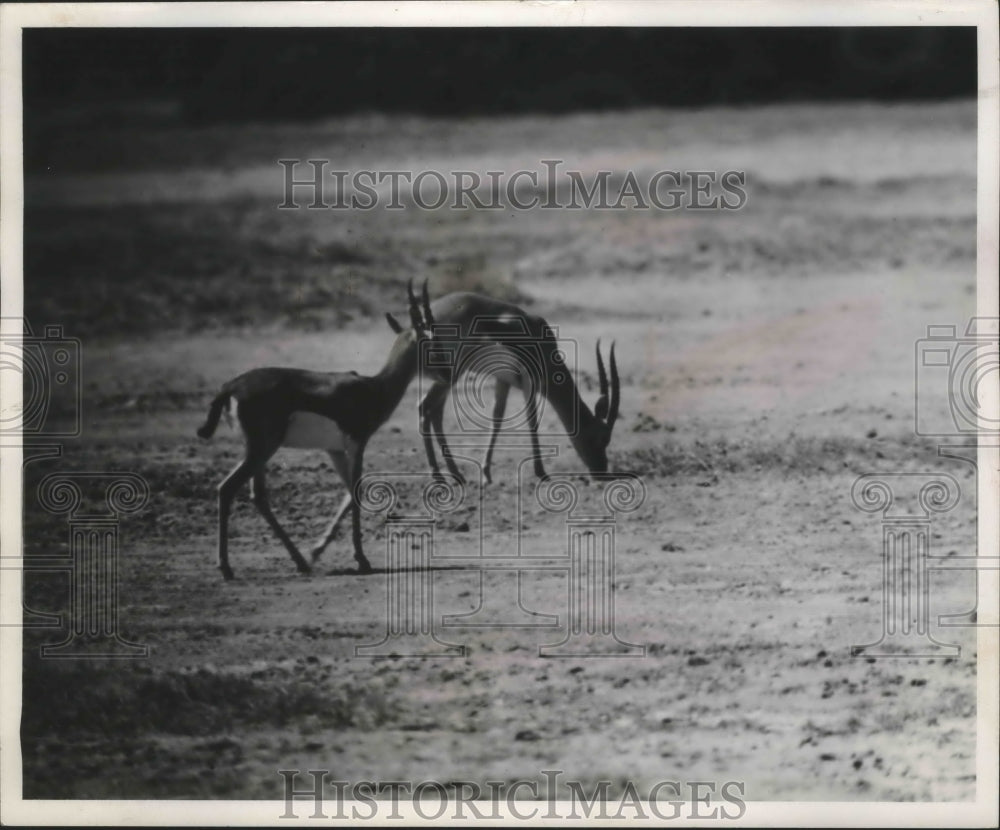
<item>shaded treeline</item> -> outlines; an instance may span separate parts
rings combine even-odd
[[[976,87],[976,31],[969,27],[931,28],[805,28],[341,29],[37,29],[24,32],[24,76],[27,107],[140,99],[176,100],[185,119],[192,122],[314,118],[357,110],[455,115],[660,106],[681,106],[797,100],[870,99],[922,99],[972,95]]]

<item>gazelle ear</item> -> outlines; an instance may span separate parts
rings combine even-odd
[[[401,333],[405,329],[391,313],[385,312],[385,317],[391,329],[397,334]]]
[[[412,278],[407,282],[407,292],[409,311],[412,326],[419,334],[424,329],[425,324],[422,318],[418,303],[413,291]]]
[[[605,421],[607,418],[609,407],[609,398],[605,395],[601,395],[596,402],[594,413],[596,418],[601,421]]]

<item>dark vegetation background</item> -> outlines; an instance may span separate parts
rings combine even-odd
[[[119,101],[131,98],[175,99],[188,123],[254,119],[311,118],[358,111],[404,112],[442,115],[572,111],[590,109],[849,99],[929,99],[970,94],[976,86],[976,31],[972,27],[879,28],[794,28],[338,29],[42,29],[25,32],[24,90],[29,117],[46,103]]]
[[[466,136],[488,144],[501,116],[525,118],[523,144],[546,118],[577,112],[678,112],[672,123],[690,122],[690,109],[737,105],[747,115],[755,104],[784,102],[899,101],[974,95],[976,87],[976,30],[971,27],[908,28],[218,29],[37,29],[24,32],[25,264],[25,312],[34,320],[60,320],[80,335],[259,324],[276,316],[294,328],[337,325],[353,314],[369,315],[412,269],[412,246],[394,259],[386,225],[354,226],[351,238],[330,240],[329,217],[276,217],[273,200],[229,199],[225,209],[191,198],[153,198],[154,187],[170,189],[177,170],[234,172],[313,152],[345,161],[394,136],[401,152],[468,148]],[[482,290],[526,302],[487,272],[499,262],[454,262],[437,252],[425,257],[424,268],[441,288]],[[83,186],[84,201],[62,189],[73,176],[141,172],[165,174],[126,202],[98,198],[107,187],[98,180]],[[666,137],[653,116],[649,127],[619,125],[627,143],[660,142],[666,154],[678,136]],[[612,124],[610,135],[579,134],[583,142],[619,141]],[[744,119],[725,118],[734,130]]]
[[[371,315],[387,291],[413,273],[412,250],[394,257],[397,246],[381,235],[387,226],[355,226],[363,217],[352,217],[343,239],[331,240],[328,216],[276,216],[273,199],[228,199],[225,210],[196,198],[153,198],[154,188],[170,190],[178,170],[210,171],[225,175],[313,151],[345,162],[394,137],[402,154],[490,145],[503,117],[521,117],[525,134],[511,140],[523,145],[551,116],[577,112],[644,110],[651,118],[647,127],[609,121],[600,136],[588,129],[577,134],[584,144],[655,142],[667,151],[679,138],[666,136],[654,113],[677,110],[673,124],[694,123],[682,108],[738,105],[745,116],[759,103],[864,100],[898,101],[973,95],[976,88],[976,31],[973,27],[906,28],[238,29],[41,29],[24,31],[25,264],[26,312],[31,320],[60,320],[80,335],[259,324],[276,316],[294,328],[337,326],[353,314]],[[423,257],[423,268],[442,289],[468,288],[528,301],[485,271],[504,269],[495,256],[478,252],[474,262],[454,261],[454,242]],[[141,186],[138,201],[101,199],[107,187],[97,180],[83,186],[84,201],[62,189],[72,176],[143,171],[164,175]],[[760,129],[781,134],[773,117],[763,114]],[[746,119],[724,117],[729,134]]]

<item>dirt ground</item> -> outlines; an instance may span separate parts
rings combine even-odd
[[[975,305],[975,101],[929,105],[790,106],[449,122],[369,116],[317,125],[89,133],[78,145],[53,140],[51,169],[26,178],[26,310],[36,329],[55,322],[82,341],[82,434],[65,442],[63,456],[27,466],[25,548],[29,557],[66,553],[67,521],[44,512],[34,496],[40,479],[54,471],[132,471],[150,484],[149,505],[122,520],[118,622],[122,637],[149,646],[148,660],[41,660],[38,648],[61,633],[25,629],[22,748],[26,798],[282,798],[281,769],[327,769],[340,780],[544,781],[541,770],[562,769],[565,780],[646,788],[661,780],[742,781],[747,800],[969,800],[975,795],[976,630],[932,626],[935,638],[961,647],[953,657],[852,658],[850,646],[877,641],[882,627],[881,522],[852,505],[851,486],[863,473],[949,472],[964,489],[958,506],[933,520],[932,555],[971,555],[975,547],[974,469],[914,434],[914,352],[929,323],[964,326]],[[640,510],[616,517],[615,628],[620,641],[646,647],[643,656],[540,657],[538,647],[565,639],[569,612],[565,571],[524,570],[522,607],[558,619],[554,627],[511,627],[515,571],[482,573],[474,563],[440,564],[447,556],[512,555],[518,543],[538,556],[565,555],[566,519],[537,507],[534,480],[518,481],[519,437],[504,437],[490,487],[480,488],[470,461],[466,501],[435,528],[434,614],[469,614],[485,596],[484,626],[436,628],[440,640],[466,647],[465,657],[356,658],[355,646],[380,642],[386,631],[385,519],[365,516],[365,545],[377,573],[359,576],[343,533],[311,577],[300,576],[244,493],[230,521],[234,582],[223,582],[215,563],[216,485],[241,456],[239,434],[222,426],[211,444],[194,437],[218,384],[255,365],[377,371],[392,340],[380,312],[404,310],[403,285],[428,276],[433,296],[464,286],[518,299],[578,344],[578,382],[589,405],[596,399],[595,340],[617,340],[623,410],[609,450],[613,469],[639,474],[647,492]],[[562,158],[570,170],[746,170],[748,203],[741,211],[280,211],[281,158],[331,158],[340,169],[540,169],[539,159]],[[325,455],[287,451],[273,459],[269,481],[275,512],[305,549],[343,493]],[[423,473],[414,385],[367,450],[368,471]],[[931,619],[972,610],[975,574],[941,570],[931,582]],[[26,599],[36,611],[67,610],[66,575],[28,573]],[[582,467],[551,411],[543,412],[553,473]],[[945,413],[944,390],[919,404]],[[412,504],[423,478],[401,487]],[[111,162],[92,148],[118,148]]]

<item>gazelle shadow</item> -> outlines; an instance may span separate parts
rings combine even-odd
[[[384,575],[389,572],[389,568],[379,567],[375,567],[363,574],[356,568],[335,568],[324,571],[323,575],[328,576],[366,576]],[[464,571],[475,570],[474,567],[462,565],[436,565],[428,566],[396,569],[395,572],[407,572],[411,571],[415,572]]]

